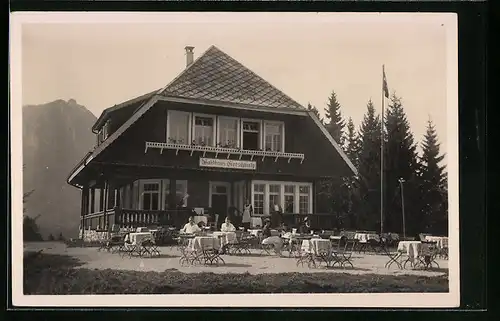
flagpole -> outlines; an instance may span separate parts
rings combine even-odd
[[[384,64],[382,67],[383,72],[382,83],[382,102],[381,125],[381,129],[380,133],[381,141],[380,172],[380,233],[382,234],[384,230],[384,188],[383,190],[384,182],[384,98],[385,94],[384,89]]]

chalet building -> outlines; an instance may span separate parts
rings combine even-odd
[[[104,230],[112,226],[129,227],[159,224],[178,226],[184,224],[192,209],[204,208],[205,214],[234,215],[236,219],[247,201],[252,203],[254,216],[267,216],[277,204],[284,211],[284,216],[294,220],[298,217],[309,215],[316,226],[327,227],[326,210],[316,208],[315,192],[318,181],[327,177],[352,176],[357,171],[344,153],[314,114],[213,45],[195,61],[192,47],[186,47],[187,67],[169,84],[162,88],[104,110],[92,128],[97,138],[95,148],[84,157],[69,174],[68,183],[82,190],[81,211],[82,227],[87,231]]]

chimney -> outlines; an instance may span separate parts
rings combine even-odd
[[[194,47],[192,46],[187,46],[185,47],[186,55],[186,67],[188,67],[193,63],[194,57],[194,51],[193,53]]]

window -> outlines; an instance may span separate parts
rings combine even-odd
[[[309,214],[309,204],[310,194],[310,190],[309,186],[300,186],[299,191],[299,213],[302,214]]]
[[[295,196],[295,185],[285,185],[284,188],[284,212],[287,213],[295,213],[295,200],[294,202]]]
[[[283,123],[265,122],[265,151],[283,152]]]
[[[260,121],[242,121],[242,148],[246,150],[259,150],[261,138],[260,133]]]
[[[284,213],[295,213],[308,214],[312,213],[312,184],[304,182],[290,182],[268,181],[253,181],[252,197],[254,208],[254,212],[256,215],[261,214],[267,215],[273,213],[275,204],[280,206]]]
[[[163,197],[164,209],[174,208],[178,206],[187,207],[188,198],[189,196],[187,192],[187,180],[176,180],[176,190],[175,203],[171,205],[170,192],[170,180],[166,178],[163,182]]]
[[[213,146],[214,140],[214,117],[210,116],[204,117],[206,116],[195,116],[194,129],[194,142],[196,145],[209,146]]]
[[[238,129],[239,119],[236,118],[220,117],[218,122],[219,130],[219,143],[221,147],[230,148],[238,148]]]
[[[168,125],[167,142],[175,144],[189,144],[189,138],[190,131],[189,129],[190,113],[186,112],[176,111],[170,110],[168,113]]]
[[[263,184],[256,184],[254,185],[253,204],[253,208],[254,214],[264,214],[264,203],[265,189],[265,185]]]
[[[281,207],[280,195],[281,189],[281,185],[276,185],[272,184],[274,185],[269,185],[269,201],[270,213],[276,209],[275,205]]]
[[[159,210],[160,186],[159,182],[142,182],[141,191],[141,195],[140,204],[142,210]]]

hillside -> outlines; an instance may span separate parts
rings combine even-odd
[[[97,118],[88,110],[71,99],[69,101],[59,100],[41,105],[23,107],[23,163],[25,167],[23,175],[23,186],[25,192],[34,190],[25,205],[27,215],[32,216],[41,215],[37,221],[44,237],[51,233],[58,235],[61,231],[65,237],[76,237],[78,232],[80,209],[80,190],[67,184],[66,179],[70,171],[77,163],[95,144],[95,136],[90,129]]]

